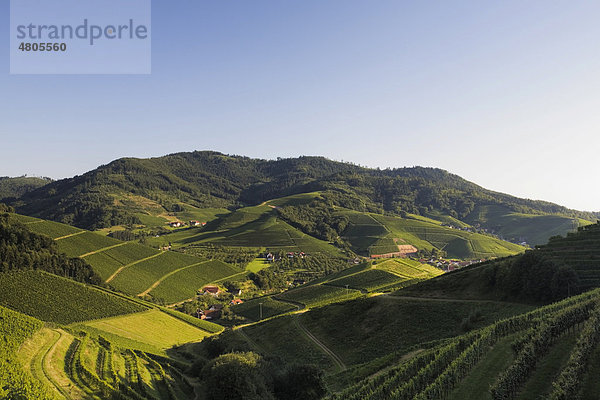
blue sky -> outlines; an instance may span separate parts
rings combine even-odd
[[[549,1],[328,1],[318,0],[226,1],[153,0],[152,8],[152,75],[64,75],[9,75],[9,1],[1,2],[0,51],[0,175],[36,174],[58,178],[79,174],[122,156],[146,157],[184,151],[208,149],[260,158],[318,155],[374,167],[430,166],[444,168],[488,188],[528,198],[549,200],[577,209],[600,210],[597,155],[600,145],[600,4],[596,1],[567,2]]]

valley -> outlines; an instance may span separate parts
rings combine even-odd
[[[597,369],[600,271],[596,215],[494,193],[439,170],[414,168],[382,172],[311,157],[276,161],[255,160],[209,152],[194,152],[146,160],[122,159],[78,177],[22,188],[23,181],[15,181],[14,196],[1,206],[0,313],[6,323],[4,357],[12,362],[0,368],[5,396],[47,399],[207,399],[247,390],[262,398],[288,399],[287,386],[314,399],[461,399],[470,394],[482,399],[529,398],[540,395],[553,397],[594,392],[590,374],[579,365]],[[238,381],[227,380],[231,374],[239,374]]]

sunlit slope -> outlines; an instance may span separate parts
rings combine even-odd
[[[23,222],[29,230],[52,237],[57,243],[60,250],[72,257],[80,257],[89,263],[106,283],[118,290],[131,295],[160,295],[160,299],[167,299],[171,302],[181,301],[193,297],[203,285],[228,278],[243,272],[224,262],[209,262],[201,258],[172,251],[162,251],[132,242],[124,242],[96,233],[87,231],[50,221],[46,221],[15,215],[16,218]]]
[[[270,202],[258,206],[241,208],[210,223],[205,227],[192,228],[179,230],[173,233],[149,239],[149,243],[157,246],[170,242],[175,248],[196,244],[205,244],[209,243],[227,246],[233,246],[267,248],[272,251],[280,250],[285,251],[303,251],[307,253],[325,253],[340,257],[341,251],[328,243],[306,234],[291,226],[279,218],[275,206]]]
[[[377,254],[398,252],[398,245],[411,245],[417,248],[430,251],[434,249],[445,251],[450,258],[471,259],[501,257],[516,254],[525,249],[521,246],[501,240],[491,236],[454,229],[441,225],[441,222],[430,221],[425,218],[404,218],[351,211],[347,210],[338,212],[349,217],[350,225],[343,234],[359,253]]]
[[[500,278],[510,279],[508,272],[513,259],[495,261],[472,266],[415,285],[400,292],[410,296],[461,298],[469,299],[496,298],[502,299],[511,297],[504,282],[500,288]],[[569,234],[565,237],[558,237],[532,251],[536,256],[549,259],[559,266],[563,264],[573,269],[578,277],[577,285],[573,284],[573,291],[577,290],[581,291],[600,286],[600,224],[592,224],[582,228],[576,233]],[[532,283],[548,281],[549,277],[543,275],[545,270],[541,269],[538,276],[531,279]],[[565,285],[562,290],[568,292],[569,288]],[[521,281],[517,281],[513,287]]]
[[[549,238],[556,235],[563,235],[576,229],[580,226],[584,226],[593,223],[587,220],[565,216],[557,215],[542,215],[519,213],[513,211],[506,207],[498,205],[482,205],[475,208],[474,211],[465,218],[465,222],[474,225],[476,224],[491,230],[500,236],[512,241],[525,241],[531,245],[542,244],[546,243]]]

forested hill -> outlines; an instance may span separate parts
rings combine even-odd
[[[8,198],[16,198],[21,196],[26,193],[43,186],[51,182],[51,179],[45,178],[21,176],[22,177],[0,177],[0,200]]]
[[[316,191],[328,191],[343,201],[342,206],[360,211],[383,212],[398,215],[408,213],[426,215],[436,213],[474,222],[485,222],[479,215],[481,206],[501,206],[506,211],[533,214],[559,214],[565,216],[594,220],[596,215],[571,210],[551,203],[527,200],[490,191],[440,169],[418,167],[380,170],[334,161],[321,157],[305,157],[271,160],[252,159],[247,157],[225,155],[217,152],[204,151],[173,154],[157,158],[145,159],[123,158],[79,176],[54,182],[27,193],[12,203],[20,213],[50,219],[88,229],[96,229],[113,225],[139,222],[135,215],[144,201],[168,211],[179,211],[183,206],[235,208],[242,205],[258,204],[266,200],[293,194]]]

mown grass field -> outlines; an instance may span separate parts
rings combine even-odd
[[[210,335],[210,333],[158,310],[149,310],[144,312],[117,317],[109,318],[88,322],[83,325],[108,334],[141,343],[161,349],[167,349],[175,345],[202,340],[205,337]]]
[[[23,271],[0,274],[0,304],[44,321],[64,324],[144,311],[146,307],[100,290],[73,281],[40,271]]]

